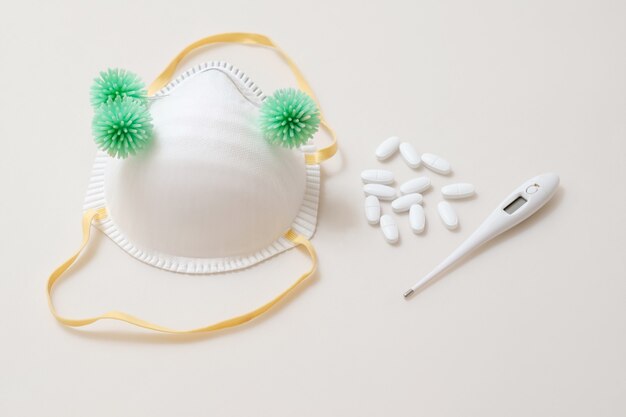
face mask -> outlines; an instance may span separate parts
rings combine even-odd
[[[320,162],[334,155],[337,149],[334,134],[313,104],[314,95],[298,69],[288,56],[266,37],[254,34],[235,33],[212,36],[194,43],[181,52],[149,88],[149,96],[143,105],[131,92],[134,79],[123,72],[112,74],[125,89],[115,97],[103,98],[94,118],[94,134],[102,149],[96,156],[84,206],[82,246],[74,255],[52,273],[48,282],[48,298],[51,311],[58,321],[69,326],[83,326],[101,319],[115,319],[149,329],[172,333],[199,333],[231,327],[248,321],[267,311],[314,272],[318,260],[310,241],[316,227],[320,180]],[[155,267],[178,273],[205,274],[233,271],[251,266],[296,246],[302,246],[313,260],[313,266],[277,297],[252,311],[218,323],[191,330],[170,329],[115,311],[91,318],[72,319],[59,316],[52,302],[51,291],[56,281],[76,260],[88,242],[92,223],[133,257]],[[170,81],[180,61],[193,49],[220,42],[259,45],[275,49],[292,69],[302,92],[282,90],[268,98],[242,71],[225,62],[213,62],[196,66]],[[313,122],[318,121],[333,139],[331,145],[319,150],[313,145],[294,147],[294,137],[313,135]],[[111,138],[111,118],[127,127],[125,141],[120,136]],[[109,84],[103,81],[97,93],[104,92]],[[99,95],[92,93],[93,101],[99,101]]]

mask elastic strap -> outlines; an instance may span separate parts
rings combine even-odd
[[[172,78],[179,64],[189,53],[198,48],[205,46],[221,43],[232,43],[261,46],[272,48],[280,55],[290,68],[296,78],[299,88],[313,98],[317,104],[320,111],[320,123],[323,129],[328,133],[332,140],[330,145],[312,153],[305,154],[305,162],[310,165],[315,165],[333,156],[337,150],[337,140],[335,132],[328,124],[324,117],[317,99],[310,86],[299,69],[290,57],[278,46],[270,39],[264,35],[251,33],[224,33],[207,37],[199,40],[189,45],[185,48],[176,56],[159,76],[152,83],[148,89],[148,94],[153,95],[167,84]]]
[[[261,315],[278,303],[304,281],[314,273],[317,267],[317,255],[309,240],[291,230],[283,236],[297,246],[302,246],[307,252],[312,261],[312,265],[309,270],[298,278],[293,284],[272,300],[253,310],[244,314],[206,326],[187,330],[178,330],[154,324],[132,316],[124,312],[114,311],[90,318],[76,319],[67,318],[60,315],[54,306],[52,299],[52,289],[58,280],[75,262],[86,246],[90,238],[91,224],[94,219],[99,220],[106,218],[107,214],[105,207],[97,210],[92,209],[85,211],[82,221],[82,243],[76,252],[50,275],[47,285],[47,294],[50,311],[59,322],[67,326],[78,327],[86,325],[105,319],[119,320],[143,328],[156,331],[175,334],[186,334],[210,332],[236,326],[247,322]]]

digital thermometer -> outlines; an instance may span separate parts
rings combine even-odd
[[[548,173],[539,175],[528,180],[510,194],[491,214],[470,237],[433,270],[404,293],[404,297],[408,297],[433,279],[464,256],[488,241],[513,227],[529,217],[537,211],[549,201],[556,191],[559,183],[559,176],[553,173]]]

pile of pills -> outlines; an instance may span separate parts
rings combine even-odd
[[[365,215],[368,222],[373,225],[379,224],[385,238],[390,243],[396,243],[399,239],[399,232],[395,218],[388,214],[382,214],[381,201],[391,201],[391,207],[394,213],[408,212],[410,226],[413,232],[417,234],[424,232],[426,222],[425,213],[422,206],[423,198],[422,193],[431,187],[431,179],[427,176],[420,176],[409,180],[401,184],[399,188],[400,193],[391,185],[396,181],[393,172],[383,169],[367,169],[361,172],[361,179],[364,183],[363,190],[367,196],[365,200]],[[451,166],[449,162],[435,154],[425,153],[420,156],[412,145],[406,142],[401,143],[398,137],[393,136],[382,142],[376,149],[375,154],[378,160],[382,161],[388,159],[399,150],[402,157],[408,166],[413,169],[419,168],[422,164],[430,170],[438,174],[445,175],[451,173]],[[467,183],[454,183],[442,187],[441,192],[445,199],[460,199],[473,196],[475,192],[474,185]],[[450,230],[456,229],[459,223],[458,216],[449,201],[441,200],[437,206],[439,215],[444,225]]]

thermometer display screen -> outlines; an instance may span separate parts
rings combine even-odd
[[[527,202],[527,200],[521,196],[519,196],[505,207],[504,206],[504,211],[509,214],[513,214],[515,212]]]

